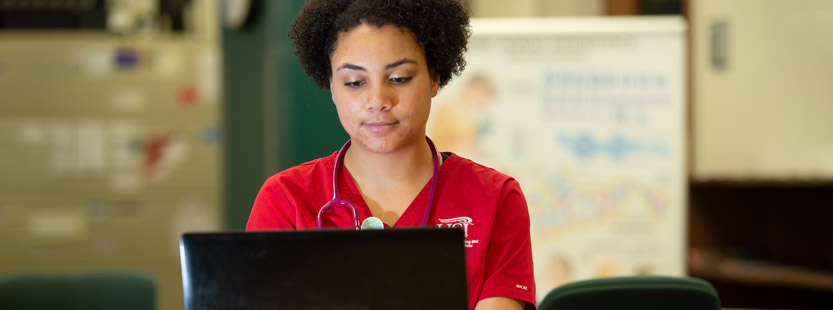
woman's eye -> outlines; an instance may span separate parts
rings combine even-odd
[[[348,82],[344,84],[346,86],[352,88],[357,88],[364,84],[366,82],[362,81],[351,81],[353,82]]]
[[[394,84],[402,84],[407,82],[411,80],[413,78],[409,77],[393,77],[389,80]]]

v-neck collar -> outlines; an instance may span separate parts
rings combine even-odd
[[[400,216],[392,227],[421,227],[431,189],[433,176],[424,186]],[[344,199],[352,202],[357,207],[359,215],[360,222],[373,215],[346,167],[342,165],[340,173],[340,177],[338,186]],[[456,164],[459,157],[452,153],[445,153],[450,155],[443,161],[439,168],[437,187],[436,191],[438,196],[446,175]],[[389,227],[386,223],[384,227]],[[437,196],[434,200],[438,200]]]

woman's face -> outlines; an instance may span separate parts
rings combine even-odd
[[[352,30],[339,35],[331,60],[332,75],[330,85],[332,96],[342,125],[353,141],[353,145],[378,153],[389,153],[424,141],[425,127],[430,110],[431,100],[438,91],[438,79],[432,77],[428,69],[423,48],[417,43],[414,35],[409,31],[390,25],[379,27],[362,24]]]

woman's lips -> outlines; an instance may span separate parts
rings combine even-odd
[[[363,124],[374,133],[381,134],[387,133],[393,130],[393,129],[399,122],[376,121],[374,122],[367,122]]]

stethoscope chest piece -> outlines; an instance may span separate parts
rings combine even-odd
[[[384,224],[383,223],[379,218],[375,217],[368,217],[362,222],[361,226],[361,230],[383,229],[384,228]]]

